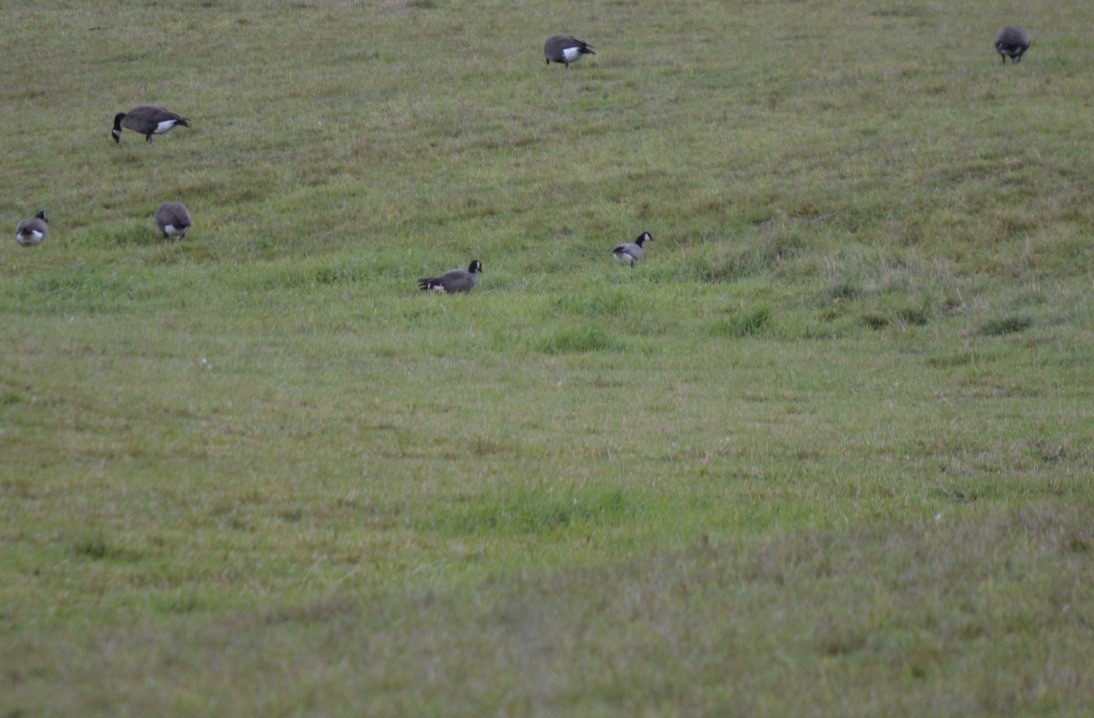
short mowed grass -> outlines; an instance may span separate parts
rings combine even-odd
[[[0,716],[105,715],[1085,715],[1093,704],[1094,376],[1092,369],[1094,7],[1088,3],[740,2],[274,2],[255,0],[96,3],[0,3],[2,227],[46,210],[51,234],[40,248],[0,247]],[[134,132],[109,140],[112,115],[144,102],[165,104],[193,122],[148,144]],[[478,258],[486,271],[468,296],[426,296],[414,281]],[[542,64],[543,40],[573,31],[598,51],[568,70]],[[990,41],[1006,23],[1026,25],[1035,43],[1020,65],[1001,65]],[[184,241],[163,242],[151,222],[157,204],[187,203],[195,225]],[[655,237],[642,267],[613,267],[609,249],[647,229]]]

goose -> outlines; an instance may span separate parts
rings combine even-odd
[[[1001,57],[1004,65],[1008,56],[1012,59],[1012,63],[1018,63],[1025,51],[1029,49],[1031,43],[1026,29],[1016,26],[1005,26],[998,31],[994,44]]]
[[[118,113],[114,119],[114,126],[111,133],[116,142],[120,142],[123,127],[133,130],[145,135],[147,142],[151,142],[153,134],[162,134],[167,132],[177,125],[190,127],[189,121],[177,114],[161,106],[149,105],[140,105],[133,108],[127,113]]]
[[[156,225],[163,234],[165,239],[177,234],[179,239],[183,239],[191,224],[190,213],[184,204],[177,202],[168,202],[160,205],[157,209],[154,217]]]
[[[546,64],[553,62],[563,64],[568,69],[569,64],[577,61],[585,54],[596,54],[587,43],[571,35],[556,35],[549,38],[544,45],[544,52]]]
[[[21,221],[18,225],[16,237],[18,243],[24,247],[36,246],[42,243],[46,237],[48,229],[46,216],[44,211],[40,211],[34,218]]]
[[[418,279],[420,289],[441,293],[469,292],[477,285],[482,269],[482,263],[476,259],[471,262],[467,270],[459,269],[453,269],[437,277]]]
[[[648,241],[652,242],[653,239],[650,233],[647,231],[639,235],[633,243],[621,243],[612,250],[612,255],[616,262],[622,265],[632,266],[637,264],[644,259],[644,253],[643,244]]]

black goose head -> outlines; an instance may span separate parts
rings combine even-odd
[[[120,122],[126,117],[126,113],[117,113],[114,119],[114,125],[111,134],[116,143],[120,143],[120,140],[122,132]]]
[[[468,271],[473,274],[482,273],[482,265],[480,261],[476,259],[471,262],[469,266]]]
[[[640,235],[636,239],[634,243],[641,247],[645,241],[654,241],[652,236],[647,230]]]

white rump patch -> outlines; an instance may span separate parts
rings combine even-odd
[[[574,62],[580,58],[581,56],[580,48],[576,47],[568,47],[563,49],[563,56],[566,62]]]
[[[156,129],[154,130],[154,134],[162,134],[170,130],[175,125],[177,121],[172,119],[164,121],[158,123]]]
[[[440,284],[437,284],[430,288],[436,293],[446,293],[446,291],[444,287]]]
[[[24,230],[17,233],[16,238],[19,245],[25,247],[31,247],[39,245],[44,240],[45,236],[43,232],[31,230]]]

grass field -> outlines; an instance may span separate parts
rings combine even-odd
[[[646,715],[1087,715],[1094,704],[1094,370],[1094,157],[1094,5],[1088,2],[712,1],[547,3],[444,0],[0,3],[2,173],[0,278],[0,716]],[[108,137],[114,114],[141,103],[166,104],[193,123],[152,140]],[[415,280],[477,259],[485,269],[479,288],[467,296],[424,295]],[[542,63],[542,41],[558,32],[578,34],[597,50],[570,69]],[[174,199],[188,204],[195,224],[183,242],[163,242],[151,221],[156,205]],[[1001,64],[991,40],[1009,22],[1027,26],[1034,44],[1020,64]],[[655,238],[641,267],[614,267],[609,250],[648,229]],[[51,219],[48,240],[34,249],[15,244],[15,224],[42,209]]]

